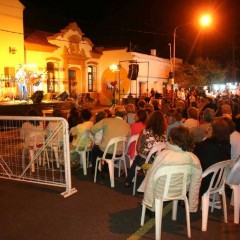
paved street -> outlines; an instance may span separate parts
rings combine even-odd
[[[140,228],[141,207],[142,193],[132,197],[132,187],[126,188],[123,184],[124,178],[116,178],[116,186],[114,189],[110,188],[109,179],[98,177],[97,183],[93,183],[93,177],[89,170],[87,176],[83,176],[82,169],[72,172],[72,185],[79,191],[65,200],[60,194],[63,190],[59,188],[21,183],[0,179],[0,186],[1,193],[0,202],[1,207],[0,224],[0,240],[17,240],[21,239],[28,240],[89,240],[93,239],[118,240],[130,240],[141,239],[146,240],[155,239],[154,226],[154,219],[147,215],[144,227]],[[208,232],[201,232],[201,213],[200,209],[196,214],[191,214],[191,221],[192,239],[209,239],[213,240],[222,239],[234,240],[240,239],[240,225],[233,224],[233,207],[228,204],[228,224],[223,223],[222,210],[216,210],[209,215]],[[187,239],[185,216],[184,208],[179,205],[177,221],[173,222],[171,219],[171,205],[165,204],[164,214],[162,228],[162,239]],[[138,177],[139,183],[142,177]]]

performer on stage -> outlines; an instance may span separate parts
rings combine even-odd
[[[27,75],[25,67],[20,64],[19,63],[19,68],[15,76],[16,79],[18,84],[19,92],[19,97],[20,101],[24,100],[28,100],[27,82]]]

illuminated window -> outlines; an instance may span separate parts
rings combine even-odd
[[[95,87],[96,81],[96,72],[97,70],[95,66],[88,66],[88,92],[92,92],[96,91]]]

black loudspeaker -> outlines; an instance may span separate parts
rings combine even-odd
[[[69,94],[65,91],[64,92],[60,94],[57,96],[56,95],[56,99],[60,101],[64,101],[68,98]]]
[[[31,97],[33,103],[41,103],[42,100],[44,95],[43,92],[44,91],[36,91],[36,93],[35,91]]]
[[[129,66],[129,70],[128,75],[127,77],[131,80],[136,80],[138,76],[139,69],[139,65],[135,63],[136,64],[130,64]]]

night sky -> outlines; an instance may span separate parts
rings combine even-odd
[[[201,56],[227,63],[232,62],[233,56],[233,45],[235,50],[235,63],[239,62],[240,53],[239,49],[240,39],[240,22],[239,18],[240,8],[240,0],[136,0],[109,0],[83,1],[79,0],[57,1],[21,0],[25,7],[24,14],[24,28],[32,30],[42,30],[52,32],[58,32],[71,22],[76,22],[88,38],[93,42],[95,46],[118,47],[127,47],[134,51],[145,53],[150,53],[150,49],[156,49],[159,57],[169,58],[170,54],[169,42],[173,45],[173,32],[175,27],[189,22],[193,23],[177,29],[176,48],[176,56],[190,62],[196,57]],[[207,30],[201,31],[196,22],[198,14],[204,11],[211,11],[213,14],[213,26]]]

